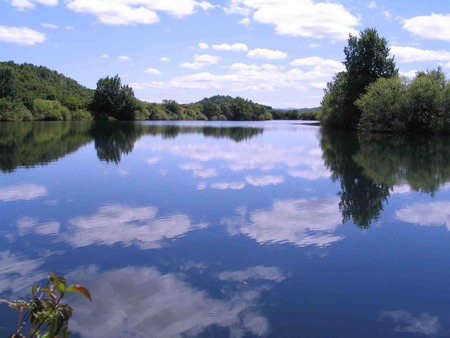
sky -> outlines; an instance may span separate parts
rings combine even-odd
[[[150,102],[160,102],[165,99],[173,99],[180,103],[191,103],[216,94],[238,96],[278,108],[319,107],[326,82],[332,80],[333,75],[343,69],[344,49],[350,34],[355,35],[366,28],[376,28],[380,36],[387,39],[401,75],[411,77],[419,70],[433,69],[440,65],[446,73],[450,71],[450,3],[446,0],[419,1],[403,0],[391,1],[385,0],[371,1],[349,0],[325,1],[302,0],[58,0],[0,0],[0,61],[25,62],[48,67],[76,80],[81,84],[93,89],[100,78],[119,74],[123,83],[132,86],[137,98]]]

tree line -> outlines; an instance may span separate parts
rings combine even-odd
[[[375,29],[369,28],[360,32],[358,37],[350,35],[348,45],[344,48],[345,60],[345,71],[336,74],[332,81],[328,83],[321,104],[319,118],[324,126],[339,129],[358,130],[364,132],[423,133],[431,133],[450,132],[450,84],[441,68],[417,72],[413,80],[400,76],[393,57],[389,57],[389,48],[386,39],[379,37]]]
[[[10,61],[0,63],[0,121],[47,120],[197,120],[233,120],[238,121],[284,119],[316,119],[317,110],[298,110],[282,111],[241,98],[219,95],[204,99],[195,103],[181,104],[173,100],[164,100],[160,103],[151,103],[138,100],[135,96],[132,88],[124,84],[118,75],[99,79],[95,90],[89,89],[79,84],[74,80],[45,67],[25,63],[20,65]]]

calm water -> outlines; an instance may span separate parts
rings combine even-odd
[[[128,124],[44,123],[0,124],[0,295],[6,298],[26,297],[32,284],[44,279],[50,270],[65,275],[70,283],[86,285],[94,296],[92,304],[78,296],[71,301],[76,312],[70,324],[74,337],[379,337],[450,336],[450,138],[400,138],[392,136],[362,137],[324,133],[319,127],[288,122],[243,123],[190,123],[168,124]],[[8,336],[17,317],[3,304],[0,308],[0,337]]]

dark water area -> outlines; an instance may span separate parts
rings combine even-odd
[[[283,121],[270,122],[226,123],[187,122],[169,123],[0,123],[0,298],[14,299],[27,296],[32,285],[45,279],[50,271],[66,276],[70,284],[82,284],[92,292],[93,304],[78,296],[69,299],[75,311],[70,324],[72,337],[413,337],[417,336],[450,337],[450,139],[443,137],[399,137],[391,135],[356,135],[325,132],[319,126]],[[0,305],[0,337],[6,337],[16,326],[16,315],[4,305]]]

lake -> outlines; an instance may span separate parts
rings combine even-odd
[[[450,336],[450,137],[401,137],[390,135],[357,135],[325,132],[315,125],[284,121],[265,122],[79,123],[0,123],[0,298],[28,297],[30,286],[45,279],[50,271],[66,276],[69,284],[82,284],[92,292],[93,304],[80,296],[69,298],[75,312],[70,324],[72,337],[379,337]],[[0,337],[7,336],[15,328],[17,316],[5,306],[0,305]]]

